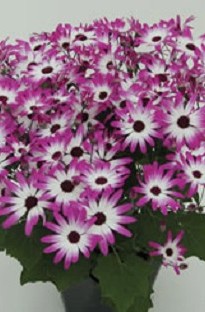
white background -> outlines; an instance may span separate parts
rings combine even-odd
[[[178,14],[185,18],[191,15],[196,16],[196,20],[193,24],[195,28],[195,34],[205,33],[205,21],[204,16],[205,4],[205,0],[170,0],[172,1],[161,0],[71,0],[0,0],[0,40],[9,36],[11,39],[18,38],[27,38],[33,32],[50,31],[54,29],[58,23],[68,22],[74,24],[81,22],[89,22],[96,18],[105,16],[109,18],[134,16],[142,22],[146,22],[151,23],[163,19],[174,17]],[[188,259],[189,265],[189,270],[184,271],[181,276],[177,276],[169,269],[162,269],[155,283],[155,294],[153,298],[155,306],[150,312],[205,312],[205,263],[194,258]],[[19,287],[20,265],[14,260],[0,253],[0,311],[5,312],[64,312],[60,297],[53,285],[40,283]]]

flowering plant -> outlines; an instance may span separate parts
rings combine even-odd
[[[185,256],[195,255],[205,260],[205,219],[202,200],[205,181],[205,143],[204,139],[205,117],[205,35],[194,40],[190,24],[192,17],[183,22],[178,17],[149,26],[133,18],[110,21],[104,18],[87,25],[74,26],[59,24],[54,32],[33,34],[28,41],[18,40],[12,45],[6,40],[0,42],[0,214],[1,218],[0,247],[22,263],[21,284],[37,281],[52,281],[60,291],[88,276],[92,277],[99,283],[103,297],[109,300],[118,312],[148,311],[151,304],[150,296],[154,279],[161,264],[173,267],[177,274],[186,267]]]

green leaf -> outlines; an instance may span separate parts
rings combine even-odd
[[[86,259],[81,258],[77,264],[72,264],[68,270],[64,270],[63,263],[55,264],[53,263],[51,255],[42,255],[38,262],[32,267],[23,270],[21,274],[21,283],[22,285],[29,282],[46,281],[50,281],[56,286],[59,291],[63,291],[70,287],[70,286],[75,284],[89,276],[90,268],[90,261]]]
[[[187,249],[186,257],[192,256],[196,256],[203,260],[205,260],[205,247],[204,249],[205,243],[205,215],[199,213],[191,212],[189,213],[179,213],[170,215],[168,219],[168,224],[169,228],[174,228],[172,229],[176,232],[182,229],[185,231],[184,237],[183,240],[183,244]]]
[[[6,231],[4,229],[0,228],[0,251],[4,251],[6,247],[5,243]]]
[[[70,268],[67,270],[64,269],[62,264],[58,265],[54,265],[53,262],[48,269],[48,275],[50,279],[56,286],[59,291],[63,291],[65,290],[72,285],[73,285],[84,279],[89,277],[90,267],[90,261],[82,257],[76,264],[72,264]]]
[[[134,303],[128,311],[129,312],[146,312],[153,306],[152,302],[150,298],[141,297],[137,296],[135,299]]]
[[[142,213],[138,215],[138,221],[135,226],[135,230],[134,228],[133,231],[135,234],[135,245],[139,247],[140,248],[147,250],[148,248],[148,242],[152,240],[157,242],[162,243],[166,240],[166,231],[162,231],[160,230],[160,226],[162,222],[167,222],[167,217],[163,216],[160,212],[155,212],[155,213],[150,210],[150,208],[144,208],[144,212],[143,210]]]
[[[43,236],[42,234],[42,230],[37,228],[34,230],[33,234],[29,237],[25,236],[24,231],[24,226],[23,224],[19,224],[14,226],[10,229],[6,231],[5,243],[6,249],[6,253],[12,257],[16,258],[21,264],[23,267],[27,268],[32,267],[40,260],[42,253],[42,247],[43,247],[39,240]]]
[[[20,278],[20,284],[23,285],[27,283],[31,283],[38,282],[38,281],[45,282],[50,281],[50,279],[47,273],[47,270],[45,261],[42,260],[44,259],[40,259],[33,267],[27,268],[23,268]]]
[[[106,298],[112,301],[115,307],[117,312],[127,312],[134,304],[137,297],[141,297],[145,300],[149,300],[150,292],[150,276],[153,271],[153,267],[147,262],[142,260],[138,257],[133,254],[127,256],[121,264],[114,254],[112,254],[106,257],[103,257],[98,260],[98,264],[93,273],[99,280],[100,285],[101,289],[102,297]]]

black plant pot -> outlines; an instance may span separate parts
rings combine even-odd
[[[113,312],[113,309],[108,307],[104,304],[102,302],[99,286],[98,285],[93,279],[89,278],[78,284],[70,288],[66,291],[62,293],[62,295],[66,310],[64,311],[69,312]]]

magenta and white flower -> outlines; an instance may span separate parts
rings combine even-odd
[[[205,35],[194,38],[190,24],[192,17],[182,22],[178,15],[175,19],[163,20],[150,26],[133,18],[110,21],[105,18],[77,27],[67,24],[61,24],[52,32],[34,33],[28,41],[18,40],[13,44],[9,44],[7,40],[0,42],[0,215],[3,216],[2,226],[6,229],[18,224],[25,228],[25,235],[35,235],[34,227],[37,225],[45,231],[49,230],[53,233],[44,237],[41,241],[50,245],[44,249],[45,253],[55,253],[54,263],[63,262],[66,269],[79,260],[81,254],[87,257],[98,247],[103,255],[107,255],[110,247],[115,244],[115,237],[130,237],[129,224],[135,221],[135,217],[142,218],[147,216],[142,210],[151,209],[164,220],[171,214],[177,215],[179,209],[187,213],[186,202],[199,206],[197,212],[204,208],[198,195],[205,186],[205,43]],[[182,231],[173,239],[170,231],[165,245],[151,242],[151,246],[157,249],[151,254],[162,255],[164,265],[171,264],[178,272],[185,251],[180,244]],[[166,224],[159,221],[159,228],[162,232],[166,230]],[[113,251],[121,253],[120,248]],[[139,246],[141,237],[139,232]]]
[[[186,144],[192,148],[196,148],[200,143],[204,136],[205,122],[205,113],[204,108],[196,109],[193,101],[189,102],[185,104],[182,99],[177,99],[177,103],[171,106],[165,111],[159,109],[156,114],[158,123],[160,123],[163,128],[164,135],[166,136],[165,144],[168,144],[170,139],[175,141],[178,146],[181,147]]]
[[[33,158],[32,156],[34,162],[41,162],[47,166],[48,167],[52,167],[58,165],[62,160],[65,154],[66,146],[66,142],[62,138],[52,137],[49,139],[44,139],[37,141],[37,145],[33,147],[31,151]]]
[[[189,152],[187,152],[186,155],[181,155],[181,156],[179,168],[183,172],[179,175],[184,182],[185,183],[189,185],[189,190],[187,195],[190,197],[194,195],[198,190],[199,186],[205,186],[205,157],[203,156],[194,156]]]
[[[47,59],[43,59],[41,62],[30,65],[28,73],[29,77],[34,81],[43,81],[49,78],[50,79],[52,79],[58,75],[60,75],[63,69],[63,63],[61,59],[58,59],[54,57],[53,57],[48,60]]]
[[[174,190],[177,186],[181,186],[181,180],[178,178],[174,178],[174,170],[166,170],[166,165],[160,165],[156,162],[149,165],[145,165],[143,169],[144,169],[144,181],[139,180],[140,185],[133,188],[138,193],[144,195],[137,202],[137,206],[144,206],[150,202],[151,202],[153,211],[159,209],[165,216],[169,210],[177,211],[180,207],[179,199],[184,197],[179,191]]]
[[[80,172],[75,162],[71,162],[67,170],[64,166],[61,168],[54,168],[46,175],[42,177],[42,181],[38,183],[42,188],[49,196],[50,198],[54,199],[54,206],[58,205],[62,205],[64,206],[68,204],[72,201],[76,201],[80,199],[81,195],[84,190],[85,186],[82,182],[82,178],[80,176]]]
[[[88,217],[95,218],[95,222],[91,227],[89,231],[91,233],[100,236],[99,245],[100,249],[103,254],[106,255],[108,254],[108,250],[109,244],[115,244],[115,232],[127,237],[129,237],[133,234],[123,226],[126,224],[136,222],[136,218],[124,214],[132,209],[132,204],[128,203],[123,204],[119,204],[120,199],[121,199],[123,194],[123,190],[119,190],[113,193],[105,190],[103,193],[96,198],[89,197],[87,202],[85,205]]]
[[[97,76],[93,78],[93,85],[92,89],[93,93],[93,100],[97,102],[102,103],[107,102],[112,94],[112,76],[108,75],[95,75]]]
[[[63,162],[64,160],[65,164],[69,164],[73,159],[80,161],[84,160],[88,161],[91,157],[90,154],[86,148],[86,145],[90,145],[84,141],[85,135],[85,129],[82,125],[80,126],[79,126],[76,132],[77,133],[71,133],[69,140],[68,140],[66,145],[65,154],[63,158]]]
[[[89,230],[92,224],[86,217],[85,211],[76,209],[74,210],[70,210],[69,216],[65,217],[58,213],[54,213],[54,222],[46,222],[45,227],[55,233],[53,234],[42,237],[41,241],[50,245],[44,249],[44,253],[56,253],[54,259],[55,264],[61,262],[59,261],[64,261],[64,268],[69,270],[70,264],[78,262],[81,253],[87,258],[89,258],[91,252],[95,247],[98,241],[98,237],[90,232]]]
[[[0,213],[1,216],[7,216],[6,220],[2,224],[3,228],[7,229],[18,223],[18,222],[24,218],[26,219],[25,224],[25,235],[31,235],[34,227],[38,222],[40,217],[45,224],[46,217],[45,212],[45,208],[49,208],[48,197],[45,191],[39,189],[36,185],[36,175],[35,171],[29,178],[24,177],[22,173],[18,172],[16,175],[17,181],[13,183],[11,180],[7,179],[4,180],[5,185],[9,191],[5,195],[0,197],[1,204]]]
[[[142,43],[146,44],[149,46],[155,47],[157,45],[162,45],[166,39],[169,34],[169,29],[164,27],[160,25],[156,25],[152,27],[146,27],[144,31],[143,35],[140,39]]]
[[[184,255],[186,251],[186,248],[180,244],[181,239],[182,240],[184,233],[184,231],[180,231],[174,239],[172,233],[173,232],[169,231],[168,230],[167,242],[163,245],[162,245],[156,242],[150,241],[148,245],[156,250],[150,252],[150,256],[162,256],[162,264],[165,266],[172,266],[177,274],[181,273],[180,272],[180,265],[183,263],[184,259]]]
[[[93,191],[100,192],[107,189],[114,189],[121,188],[123,185],[129,174],[129,169],[122,165],[114,165],[113,166],[111,162],[99,161],[101,160],[93,162],[93,164],[86,167],[82,177],[85,187]]]
[[[127,108],[117,112],[121,120],[112,122],[113,126],[119,129],[116,133],[121,135],[123,139],[123,146],[125,149],[128,145],[131,152],[134,152],[138,144],[142,153],[146,153],[147,149],[147,145],[154,146],[154,138],[161,136],[159,130],[158,132],[159,127],[158,123],[154,119],[154,115],[153,108],[148,106],[143,108],[140,104],[128,103]]]
[[[37,136],[44,138],[49,137],[55,137],[55,136],[60,134],[61,135],[65,133],[70,133],[70,127],[71,125],[69,121],[70,120],[70,116],[68,113],[64,113],[58,112],[60,113],[53,114],[50,116],[49,117],[48,122],[47,122],[37,129],[36,132]]]

